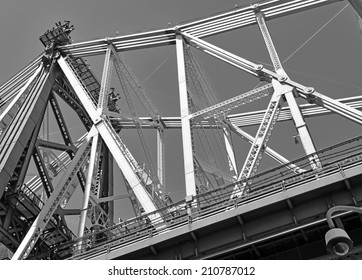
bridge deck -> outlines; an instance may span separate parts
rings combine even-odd
[[[228,185],[222,188],[201,194],[189,205],[183,201],[159,210],[163,218],[162,224],[150,224],[145,216],[134,219],[85,237],[81,250],[76,252],[74,243],[62,245],[59,250],[69,251],[72,255],[71,259],[192,259],[213,258],[245,249],[252,258],[264,258],[270,256],[270,249],[283,239],[286,244],[292,240],[300,244],[301,248],[318,242],[319,250],[312,246],[304,257],[299,254],[301,258],[311,258],[326,254],[324,245],[319,244],[328,228],[325,221],[325,212],[334,205],[359,205],[362,199],[362,149],[361,136],[339,145],[317,152],[324,166],[320,169],[295,174],[284,166],[257,175],[252,178],[249,193],[240,197],[231,197],[235,184]],[[360,220],[349,213],[342,213],[338,221],[357,231],[362,229]],[[300,167],[306,168],[309,162],[306,157],[293,162]],[[355,244],[362,243],[362,239],[357,237]],[[284,245],[280,248],[281,252],[290,245]]]

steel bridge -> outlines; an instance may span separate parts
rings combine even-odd
[[[284,68],[271,37],[267,23],[274,19],[341,2],[348,3],[358,16],[362,17],[362,1],[320,0],[296,1],[274,0],[236,8],[230,11],[160,30],[77,43],[72,43],[70,34],[74,28],[68,21],[58,23],[40,37],[45,51],[0,88],[0,251],[2,258],[24,259],[324,259],[336,258],[326,252],[323,236],[328,229],[326,211],[336,205],[362,206],[362,135],[351,138],[327,148],[317,149],[304,118],[334,114],[362,126],[362,96],[333,98],[291,79]],[[124,52],[172,45],[176,50],[177,74],[180,116],[162,116],[123,56]],[[226,63],[260,81],[255,88],[220,102],[205,76],[196,52],[202,52]],[[210,43],[208,37],[254,25],[258,26],[270,57],[273,69],[267,69],[266,65],[255,63]],[[181,141],[185,199],[176,202],[169,193],[172,180],[166,182],[166,136],[169,130],[180,130]],[[268,145],[274,126],[293,122],[296,132],[295,141],[302,145],[304,156],[291,161]],[[359,215],[349,211],[333,215],[337,225],[345,229],[353,239],[355,248],[348,258],[358,258],[362,247],[362,222]],[[66,112],[71,109],[86,133],[76,140],[68,128]],[[99,82],[85,59],[94,56],[104,56],[102,76]],[[235,135],[250,146],[241,165]],[[134,216],[124,221],[118,218],[126,206],[122,204],[120,210],[117,202],[126,200]],[[261,100],[268,100],[265,110],[239,111]],[[129,130],[135,131],[139,140],[137,151],[124,135]],[[261,170],[263,155],[268,156],[279,165]],[[59,140],[48,136],[52,119],[59,130]],[[244,130],[248,126],[257,126],[255,137]],[[140,114],[134,98],[141,102],[146,116]],[[150,147],[149,132],[156,138],[156,148]],[[118,87],[113,87],[112,70],[118,78]],[[305,100],[306,104],[298,104],[296,100]],[[70,219],[77,224],[71,227]]]

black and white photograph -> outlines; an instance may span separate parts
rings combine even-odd
[[[362,0],[222,0],[0,0],[0,269],[16,278],[41,279],[44,274],[54,273],[53,279],[84,277],[95,279],[122,277],[126,279],[198,279],[202,278],[237,279],[241,277],[255,279],[321,278],[336,279],[357,274],[362,252]]]

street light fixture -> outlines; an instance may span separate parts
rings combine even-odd
[[[326,233],[325,238],[327,250],[339,256],[343,256],[347,255],[351,251],[353,244],[352,240],[350,239],[348,235],[343,229],[337,228],[332,228]]]
[[[351,252],[353,247],[353,242],[348,235],[345,230],[340,228],[336,228],[332,219],[332,214],[338,211],[349,211],[356,212],[362,214],[362,209],[358,207],[350,206],[334,206],[328,210],[326,216],[327,220],[330,230],[326,233],[325,238],[326,246],[328,251],[341,257],[345,256]]]

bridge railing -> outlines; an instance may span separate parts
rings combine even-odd
[[[18,194],[22,194],[26,196],[32,203],[32,205],[36,205],[40,212],[44,205],[44,202],[39,198],[37,194],[30,189],[26,184],[23,184],[19,186],[16,191]]]
[[[237,182],[197,195],[191,202],[181,201],[160,209],[154,212],[162,213],[162,220],[160,220],[160,227],[155,226],[156,222],[150,225],[148,215],[154,215],[152,213],[131,219],[103,230],[95,232],[81,239],[77,239],[72,243],[64,244],[61,250],[67,250],[76,257],[85,254],[94,254],[98,251],[106,252],[107,250],[119,248],[171,230],[190,223],[194,221],[203,219],[229,209],[235,208],[246,203],[266,197],[278,192],[280,192],[335,173],[361,163],[362,159],[362,135],[344,142],[321,150],[316,153],[319,159],[322,164],[321,168],[312,170],[309,160],[310,156],[306,156],[292,162],[307,171],[297,174],[292,170],[288,169],[287,165],[281,166],[258,174],[248,179],[248,191],[241,196],[231,196],[234,191],[235,185],[243,182]]]

